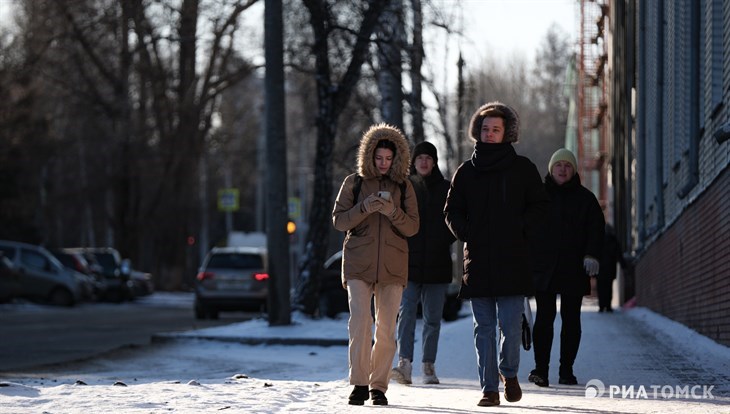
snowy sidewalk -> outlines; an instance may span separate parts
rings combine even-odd
[[[409,386],[392,383],[386,395],[391,403],[388,407],[347,406],[347,396],[352,388],[347,381],[347,348],[341,345],[313,346],[318,341],[337,343],[347,339],[346,319],[312,321],[295,315],[293,327],[270,327],[261,320],[158,337],[153,346],[113,353],[87,362],[49,368],[41,374],[0,373],[0,413],[74,413],[119,412],[127,413],[198,412],[272,413],[291,412],[321,413],[366,412],[370,410],[387,410],[392,413],[550,412],[559,413],[730,413],[730,350],[680,325],[641,308],[611,314],[597,313],[597,308],[586,299],[583,309],[583,336],[575,370],[579,386],[558,386],[557,369],[552,369],[549,388],[539,388],[525,379],[533,366],[532,352],[523,351],[519,377],[524,393],[521,401],[490,408],[476,406],[480,396],[472,338],[472,327],[468,303],[462,311],[464,318],[443,324],[436,366],[441,385],[420,385],[420,363],[414,363],[414,384]],[[559,316],[551,363],[556,367],[558,359]],[[300,341],[309,345],[281,345]],[[415,361],[421,361],[417,343]]]

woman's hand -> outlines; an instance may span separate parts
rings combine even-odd
[[[382,206],[379,212],[384,215],[391,217],[395,212],[396,208],[392,200],[392,198],[387,199],[379,198],[382,202]]]
[[[383,203],[385,201],[381,198],[373,194],[372,193],[361,202],[361,211],[365,213],[370,214],[379,211],[383,208]]]

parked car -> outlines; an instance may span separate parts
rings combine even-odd
[[[319,312],[321,316],[326,316],[330,318],[334,318],[340,313],[349,312],[348,296],[347,291],[343,288],[341,278],[342,250],[335,253],[324,262],[323,268],[320,279],[319,302]]]
[[[133,269],[131,265],[131,261],[128,259],[122,259],[122,273],[128,273],[131,281],[132,295],[135,297],[146,296],[154,293],[155,289],[152,274]]]
[[[105,288],[101,274],[92,268],[88,261],[81,252],[68,252],[61,249],[50,249],[50,252],[67,268],[77,272],[76,277],[81,287],[83,299],[90,301],[95,301],[103,296]]]
[[[20,296],[21,292],[21,288],[20,273],[13,267],[13,263],[8,258],[4,256],[4,253],[0,252],[0,303],[5,303],[9,302],[15,298]]]
[[[342,250],[336,252],[325,261],[321,275],[320,281],[319,302],[319,311],[320,315],[334,318],[338,313],[345,312],[349,312],[347,292],[342,286],[341,278],[342,256]],[[449,285],[447,289],[442,318],[446,321],[453,321],[458,319],[462,306],[462,300],[458,298],[458,294],[460,286],[460,277],[455,277]],[[420,303],[419,305],[419,316],[421,312]]]
[[[258,247],[221,247],[212,249],[205,257],[194,282],[195,296],[195,302],[194,309],[196,318],[201,319],[209,318],[217,319],[220,311],[265,311],[268,296],[269,276],[266,267],[267,260],[266,249]]]
[[[19,242],[0,240],[0,249],[6,257],[12,261],[12,266],[20,275],[20,296],[28,299],[44,301],[55,305],[66,306],[72,306],[82,298],[82,293],[76,276],[74,272],[65,268],[50,252],[43,247]]]
[[[113,302],[120,302],[133,299],[133,287],[129,273],[122,268],[122,261],[120,253],[115,248],[103,247],[79,247],[75,248],[64,248],[63,251],[69,253],[77,253],[83,255],[84,257],[101,277],[102,289],[101,300]]]

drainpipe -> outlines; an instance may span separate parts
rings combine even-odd
[[[699,96],[700,92],[699,83],[699,72],[700,28],[700,2],[691,2],[690,23],[690,80],[690,95],[689,116],[690,135],[689,146],[689,166],[688,164],[689,173],[688,180],[682,188],[676,193],[679,198],[685,198],[690,192],[699,182],[699,148],[700,130],[699,109],[700,101]]]
[[[646,84],[647,77],[646,72],[647,61],[643,58],[646,56],[646,32],[647,6],[645,1],[639,1],[639,35],[638,39],[639,43],[639,63],[638,72],[639,82],[636,120],[637,126],[637,134],[635,138],[636,152],[637,161],[636,166],[637,189],[636,193],[637,199],[636,226],[638,231],[637,250],[642,247],[646,236],[644,215],[646,203],[646,145],[645,145],[647,133],[646,126],[647,117],[646,104],[646,95],[649,89]]]
[[[657,161],[655,178],[656,192],[657,221],[655,232],[660,231],[664,226],[665,211],[664,210],[664,192],[663,190],[664,180],[663,138],[663,125],[664,103],[664,51],[665,43],[664,39],[665,13],[664,0],[658,1],[658,10],[657,15],[660,19],[657,28],[657,86],[657,103],[656,108],[659,112],[659,116],[655,117],[656,141],[655,156]]]

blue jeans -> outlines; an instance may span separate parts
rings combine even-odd
[[[477,355],[478,371],[482,392],[498,392],[499,382],[499,373],[508,378],[517,376],[520,359],[521,333],[521,316],[523,311],[524,295],[514,296],[471,298],[474,328],[474,341]],[[496,343],[496,329],[499,325],[500,331],[500,344],[499,363],[497,366]]]
[[[399,319],[397,332],[398,350],[398,356],[413,362],[415,330],[419,300],[422,305],[423,328],[422,337],[422,362],[435,362],[437,353],[441,322],[448,284],[423,284],[409,281],[403,293],[399,311]]]

